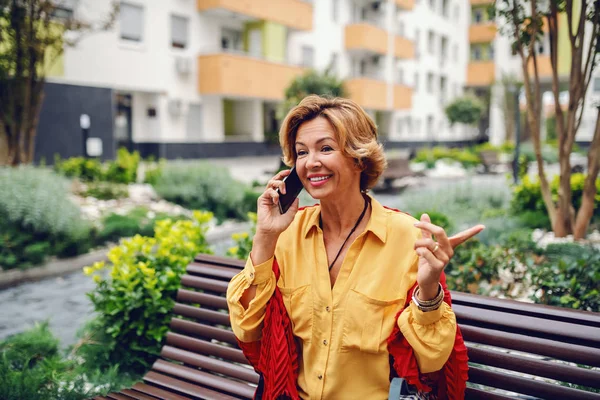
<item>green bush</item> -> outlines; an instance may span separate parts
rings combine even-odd
[[[415,218],[420,219],[422,214],[427,213],[429,216],[433,224],[441,227],[448,231],[452,230],[452,223],[450,219],[443,213],[438,211],[426,210],[418,211],[412,214]]]
[[[520,184],[513,187],[513,196],[511,202],[512,213],[521,218],[526,226],[533,228],[538,228],[551,229],[550,223],[546,208],[542,198],[541,187],[539,179],[531,180],[528,176],[524,176]],[[576,210],[581,206],[585,175],[580,173],[571,174],[572,203]],[[550,185],[553,198],[555,202],[558,200],[559,176],[555,176]],[[600,177],[596,182],[597,189],[596,202],[600,204]],[[600,217],[600,208],[596,207],[594,211],[594,218]]]
[[[451,103],[446,106],[445,111],[447,117],[451,124],[458,123],[462,123],[470,125],[476,124],[479,120],[484,109],[484,105],[482,101],[476,97],[469,95],[454,99]]]
[[[87,252],[92,245],[94,232],[90,223],[82,218],[79,208],[69,198],[68,181],[49,170],[28,166],[15,168],[0,168],[0,265],[5,268],[23,268],[43,262],[47,256],[54,255],[61,257],[71,256]]]
[[[248,219],[252,222],[251,228],[249,233],[247,232],[233,234],[232,237],[236,245],[227,250],[227,256],[232,257],[243,260],[247,259],[250,254],[252,247],[253,238],[256,232],[257,214],[252,212],[248,213]]]
[[[162,171],[167,162],[163,158],[157,162],[151,162],[149,161],[144,164],[145,168],[144,177],[144,182],[151,185],[155,185],[158,181],[158,180],[162,173]]]
[[[120,239],[126,237],[132,237],[138,234],[142,236],[152,236],[154,232],[154,228],[157,221],[166,219],[177,220],[188,220],[189,218],[185,216],[171,216],[165,213],[161,213],[153,215],[144,207],[138,207],[125,214],[111,213],[104,218],[102,223],[103,227],[98,234],[97,238],[99,243],[116,242]]]
[[[104,171],[102,163],[97,159],[93,159],[81,157],[74,157],[63,160],[56,154],[55,159],[54,168],[56,172],[70,178],[77,178],[83,181],[93,181],[102,180],[104,176]]]
[[[201,209],[211,211],[220,222],[228,218],[245,219],[246,213],[256,207],[255,201],[251,208],[250,204],[245,204],[248,195],[245,185],[233,179],[226,168],[216,166],[203,162],[194,163],[186,162],[174,162],[166,165],[163,170],[154,187],[157,193],[164,199],[178,204],[189,209]]]
[[[426,164],[427,168],[433,168],[438,160],[451,160],[460,163],[464,168],[469,169],[481,164],[481,159],[479,155],[468,149],[449,148],[437,146],[430,149],[422,149],[417,152],[414,162],[421,162]]]
[[[542,291],[541,297],[533,296],[534,301],[544,304],[573,308],[596,312],[600,312],[600,250],[591,246],[584,246],[577,244],[551,244],[542,252],[543,256],[535,267],[531,269],[531,284]]]
[[[87,184],[86,189],[79,193],[82,197],[92,197],[101,200],[109,200],[127,198],[129,195],[128,187],[125,185],[112,183],[102,182],[91,182]]]
[[[117,153],[116,160],[107,162],[106,171],[104,175],[104,180],[111,182],[127,184],[130,183],[135,183],[137,180],[137,173],[140,161],[140,154],[136,151],[131,153],[125,148],[120,148]]]
[[[481,282],[492,283],[498,280],[499,276],[499,269],[503,267],[505,262],[510,261],[506,259],[507,251],[500,246],[487,246],[476,239],[471,239],[457,248],[453,257],[445,270],[448,287],[452,290],[475,293],[487,294]]]
[[[38,324],[31,330],[18,334],[0,342],[0,399],[7,400],[83,400],[117,390],[132,383],[132,379],[124,378],[116,367],[101,374],[93,368],[87,368],[80,363],[77,357],[64,357],[59,350],[59,342],[48,329],[48,324]]]
[[[138,373],[144,372],[158,355],[170,322],[176,292],[180,285],[180,277],[197,253],[211,253],[205,238],[208,223],[212,218],[212,214],[195,211],[193,220],[181,221],[162,220],[156,223],[154,238],[138,236],[122,241],[120,245],[111,249],[108,254],[110,265],[100,262],[84,269],[85,273],[93,277],[98,286],[88,294],[98,315],[95,326],[100,330],[94,336],[105,338],[106,342],[95,344],[102,347],[96,352],[87,351],[88,354],[96,354],[95,364],[102,367],[118,364],[127,371]]]

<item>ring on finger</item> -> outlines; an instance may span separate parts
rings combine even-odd
[[[432,253],[435,253],[439,248],[439,243],[435,243],[435,245],[432,251]]]

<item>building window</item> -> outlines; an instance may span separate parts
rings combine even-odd
[[[442,15],[445,17],[449,17],[448,4],[448,0],[442,0]]]
[[[332,53],[330,64],[328,67],[328,72],[335,76],[338,74],[338,54],[336,53]]]
[[[593,89],[594,87],[594,92],[600,92],[600,77],[596,77],[595,79],[594,77],[594,84]]]
[[[434,117],[430,115],[430,116],[427,117],[427,133],[431,138],[434,134]]]
[[[412,127],[411,118],[412,117],[408,116],[406,118],[406,127],[408,135],[412,134],[411,133]]]
[[[314,66],[314,50],[312,47],[308,46],[303,46],[302,49],[302,66],[308,68],[313,68]]]
[[[475,9],[473,12],[473,16],[474,22],[478,24],[482,22],[483,22],[483,11],[480,9]]]
[[[403,85],[404,83],[404,72],[402,68],[398,68],[398,84]]]
[[[454,62],[458,62],[458,46],[459,45],[455,44],[453,46],[453,58]]]
[[[481,47],[479,46],[473,46],[471,50],[471,59],[475,61],[478,61],[482,59],[481,52]]]
[[[435,10],[435,0],[429,0],[430,9],[431,8],[434,12]]]
[[[428,45],[427,43],[428,49],[428,53],[433,55],[435,51],[435,36],[433,31],[429,31],[428,34]]]
[[[177,48],[185,49],[188,45],[188,18],[184,17],[175,16],[171,16],[171,35],[172,47]]]
[[[434,91],[434,76],[432,73],[428,73],[427,76],[427,92],[429,93],[433,93]]]
[[[120,35],[121,39],[139,42],[143,41],[143,25],[144,10],[142,6],[134,5],[122,2],[120,5]]]
[[[339,0],[332,0],[332,19],[334,22],[338,22],[339,14]]]
[[[489,44],[488,59],[490,60],[494,60],[494,47],[493,43],[491,43]]]
[[[399,21],[398,24],[397,32],[399,36],[404,37],[404,23],[401,21]]]
[[[402,117],[398,117],[397,120],[397,134],[401,136],[403,132],[403,119]]]
[[[455,22],[458,22],[459,18],[459,9],[458,5],[455,5],[454,8],[454,16],[453,18]]]
[[[418,29],[416,29],[415,32],[414,49],[415,47],[415,56],[417,60],[419,59],[420,49],[419,45],[420,43],[420,33]]]
[[[415,92],[418,91],[419,87],[419,74],[417,73],[415,73],[414,78],[414,88]]]

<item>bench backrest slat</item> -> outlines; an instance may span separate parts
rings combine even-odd
[[[173,313],[184,317],[193,318],[199,320],[206,321],[221,325],[230,326],[230,321],[228,313],[216,311],[205,308],[200,308],[184,304],[176,303],[173,309]]]
[[[540,380],[535,380],[530,377],[524,377],[506,373],[482,369],[478,367],[471,367],[469,370],[469,381],[473,383],[477,383],[498,388],[509,391],[550,399],[573,400],[599,400],[600,394],[593,393],[544,382]]]
[[[177,332],[189,334],[193,337],[198,336],[211,339],[215,339],[219,341],[228,343],[237,347],[237,341],[232,331],[227,330],[181,319],[173,318],[170,325],[171,329]]]
[[[234,362],[239,363],[248,364],[247,360],[240,349],[225,346],[218,344],[168,331],[166,342],[167,345],[194,352],[201,354],[207,354]]]
[[[204,400],[228,400],[237,399],[236,397],[218,392],[198,385],[190,382],[177,379],[171,377],[154,371],[151,371],[145,375],[144,380],[153,384],[161,386],[186,395],[193,396],[192,399],[200,398]],[[166,397],[165,399],[170,399],[170,397]]]

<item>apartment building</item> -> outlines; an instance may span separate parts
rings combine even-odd
[[[82,153],[83,141],[79,126],[80,115],[87,114],[92,118],[91,136],[102,140],[102,157],[111,158],[116,148],[123,146],[139,150],[145,155],[172,158],[273,154],[278,153],[278,146],[265,143],[265,136],[278,131],[277,109],[291,80],[309,68],[331,71],[344,79],[349,97],[358,102],[376,121],[382,138],[388,147],[403,147],[417,143],[466,141],[487,134],[494,143],[502,142],[504,129],[498,81],[505,74],[518,74],[517,58],[510,56],[510,47],[486,12],[491,0],[393,0],[121,0],[118,20],[111,30],[89,36],[74,48],[68,48],[51,71],[38,133],[37,158],[51,159],[54,153],[70,156]],[[445,105],[467,89],[492,99],[480,127],[450,126],[444,114]],[[69,0],[60,12],[93,19],[108,12],[110,0]]]

